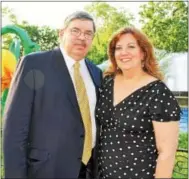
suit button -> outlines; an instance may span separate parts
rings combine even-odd
[[[81,157],[78,157],[79,160],[81,160]]]
[[[82,138],[84,138],[84,134],[83,134],[79,136]]]

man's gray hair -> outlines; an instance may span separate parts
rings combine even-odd
[[[96,29],[95,25],[94,20],[91,15],[86,12],[82,11],[77,11],[73,13],[66,18],[64,22],[64,28],[66,28],[69,24],[70,22],[76,19],[79,19],[92,21],[93,25],[93,29],[95,33]]]

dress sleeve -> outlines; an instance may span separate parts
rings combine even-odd
[[[180,107],[176,99],[171,91],[170,91],[166,86],[161,89],[158,90],[158,92],[153,98],[149,106],[149,112],[152,120],[161,122],[178,121],[180,120],[180,116],[182,112]]]

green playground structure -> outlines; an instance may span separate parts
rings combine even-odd
[[[34,42],[32,42],[29,36],[25,30],[16,26],[12,25],[8,25],[4,27],[2,27],[1,32],[1,34],[2,36],[9,33],[13,34],[17,35],[16,36],[11,42],[9,46],[9,51],[11,51],[15,56],[17,61],[17,63],[20,58],[21,54],[21,44],[23,47],[24,56],[25,55],[35,51],[39,51],[40,50],[40,46]],[[7,96],[8,92],[8,89],[6,89],[2,92],[1,99],[1,113],[3,116],[3,112]]]

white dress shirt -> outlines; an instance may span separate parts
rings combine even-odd
[[[87,67],[84,59],[83,59],[79,61],[80,65],[80,72],[84,82],[86,90],[88,96],[90,111],[92,127],[92,147],[94,147],[96,142],[96,130],[95,115],[96,97],[96,92],[95,87],[90,74]],[[71,77],[73,83],[75,88],[74,79],[74,67],[73,67],[76,61],[77,60],[75,60],[69,56],[67,54],[64,49],[60,47],[60,49],[62,53],[66,64]],[[76,92],[76,87],[75,90]]]

